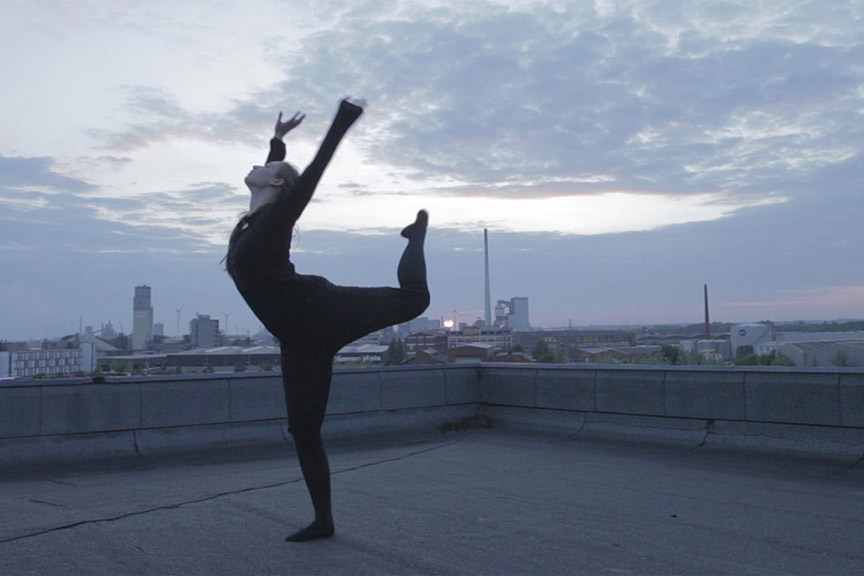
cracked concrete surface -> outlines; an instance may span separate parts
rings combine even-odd
[[[302,544],[285,544],[283,536],[308,522],[312,510],[292,452],[216,460],[212,456],[97,470],[64,471],[0,481],[0,574],[241,574],[260,573],[303,574],[627,574],[864,574],[864,470],[845,461],[672,444],[593,438],[587,435],[497,428],[464,430],[330,443],[337,535],[333,539]]]

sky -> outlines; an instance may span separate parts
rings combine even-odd
[[[364,97],[369,105],[339,148],[297,230],[291,254],[297,270],[347,285],[393,285],[404,240],[397,233],[423,207],[430,212],[427,254],[432,299],[426,317],[471,322],[484,315],[483,228],[489,229],[492,301],[527,296],[533,327],[701,322],[703,284],[709,284],[712,320],[731,322],[864,318],[864,138],[864,2],[849,0],[625,0],[563,1],[265,0],[111,1],[4,0],[0,32],[0,298],[0,339],[44,338],[77,332],[81,324],[131,332],[134,287],[151,285],[155,318],[169,335],[185,333],[195,313],[212,315],[230,333],[253,333],[261,329],[220,264],[232,226],[249,204],[243,177],[266,157],[277,114],[306,113],[305,122],[287,137],[288,159],[302,170],[313,156],[342,96]]]

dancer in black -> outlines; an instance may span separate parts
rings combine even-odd
[[[421,209],[415,221],[401,232],[408,242],[397,268],[399,288],[384,287],[370,288],[336,286],[323,277],[297,274],[289,258],[292,230],[312,196],[341,139],[363,112],[361,107],[344,99],[316,155],[301,175],[284,161],[285,149],[282,137],[302,122],[304,116],[297,114],[285,123],[279,113],[267,165],[254,167],[245,180],[252,194],[249,213],[240,220],[232,233],[225,265],[242,296],[262,323],[280,341],[282,373],[290,430],[295,442],[299,462],[315,510],[315,519],[310,525],[287,537],[288,542],[333,536],[335,530],[331,507],[330,469],[321,434],[331,380],[333,358],[340,348],[369,333],[417,317],[429,304],[424,249],[428,214]]]

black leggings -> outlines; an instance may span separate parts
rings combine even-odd
[[[374,331],[415,318],[429,305],[423,234],[411,236],[400,260],[397,271],[400,288],[380,287],[370,288],[337,286],[322,277],[296,274],[286,255],[292,229],[299,214],[296,206],[290,205],[299,197],[310,198],[342,137],[359,114],[349,117],[341,108],[316,156],[291,189],[254,217],[244,231],[236,230],[229,248],[228,268],[241,294],[259,319],[280,342],[282,374],[290,431],[295,440],[299,460],[316,512],[316,520],[329,520],[331,524],[329,467],[321,436],[331,382],[333,358],[340,348]]]

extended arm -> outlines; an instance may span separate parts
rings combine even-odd
[[[343,99],[331,125],[312,162],[308,165],[292,188],[291,194],[283,195],[280,199],[281,209],[289,219],[296,222],[311,199],[317,185],[334,154],[339,143],[352,124],[359,118],[363,111],[362,107]]]

